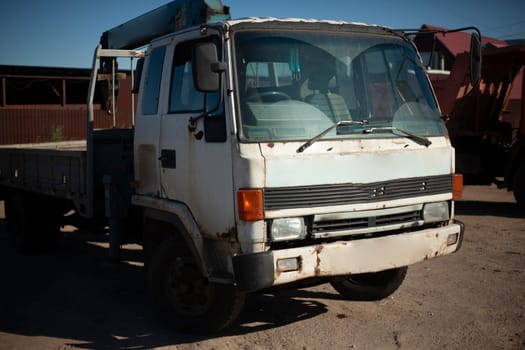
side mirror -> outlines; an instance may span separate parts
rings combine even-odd
[[[193,56],[193,68],[194,84],[197,90],[201,92],[213,92],[219,90],[219,77],[221,72],[225,71],[225,64],[218,61],[217,56],[217,48],[215,44],[210,42],[206,43],[199,43],[194,47]]]
[[[481,78],[482,57],[481,50],[481,38],[478,33],[474,33],[471,35],[470,52],[470,82],[472,86],[477,86]]]

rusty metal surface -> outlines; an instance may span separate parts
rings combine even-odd
[[[0,108],[0,144],[37,143],[37,142],[58,141],[58,138],[63,137],[71,140],[75,140],[85,138],[85,112],[76,110],[64,109],[57,109],[9,108]]]
[[[474,89],[468,84],[468,54],[464,53],[456,56],[455,64],[449,77],[445,78],[434,75],[430,75],[431,80],[443,114],[448,115],[450,119],[447,124],[452,139],[462,136],[499,136],[506,131],[497,127],[497,122],[504,122],[510,124],[512,129],[517,129],[523,116],[519,109],[523,110],[523,100],[519,108],[519,102],[511,100],[511,93],[513,89],[521,89],[521,82],[525,60],[525,45],[499,48],[489,48],[483,51],[482,79],[478,88]]]
[[[86,111],[85,107],[78,109],[56,108],[58,109],[31,107],[25,108],[0,108],[0,144],[38,143],[43,142],[73,140],[80,140],[85,139],[86,129]],[[99,110],[95,112],[95,128],[111,128],[111,116],[107,115],[104,111]],[[118,117],[118,125],[125,127],[130,127],[130,122]]]
[[[0,144],[4,145],[9,144],[34,143],[56,141],[79,140],[86,138],[86,118],[87,110],[84,101],[87,94],[87,83],[78,83],[89,79],[89,70],[81,69],[40,67],[0,66]],[[120,81],[120,94],[117,103],[117,128],[131,128],[131,95],[127,92],[131,90],[131,80],[128,75]],[[95,128],[110,128],[112,124],[112,117],[102,110],[100,104],[96,104],[95,109]],[[44,89],[33,89],[31,83],[40,84],[50,84]]]
[[[405,266],[433,258],[453,253],[459,248],[459,244],[447,245],[447,237],[452,234],[461,234],[461,227],[455,223],[445,227],[435,228],[409,233],[367,239],[348,241],[342,241],[305,247],[280,250],[273,251],[274,263],[281,259],[296,258],[301,262],[299,270],[287,272],[276,272],[274,285],[283,284],[306,278],[317,277],[324,277],[373,272],[398,267]]]

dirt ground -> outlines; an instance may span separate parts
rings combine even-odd
[[[76,232],[70,227],[53,253],[34,256],[16,255],[10,247],[4,220],[0,218],[0,349],[197,349],[201,350],[240,349],[525,349],[525,214],[516,208],[511,194],[493,187],[470,186],[465,189],[463,200],[456,204],[457,218],[465,222],[467,229],[462,249],[456,254],[424,262],[410,267],[405,282],[393,296],[380,302],[351,302],[340,300],[337,293],[328,285],[299,290],[282,291],[276,294],[255,294],[250,296],[237,324],[222,334],[206,337],[183,334],[170,329],[153,315],[146,297],[141,256],[137,246],[125,246],[124,263],[110,264],[107,258],[108,253],[104,235],[88,232]],[[0,216],[4,209],[0,201]]]

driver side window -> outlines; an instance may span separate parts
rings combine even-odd
[[[176,113],[199,112],[203,111],[206,103],[208,111],[216,105],[218,100],[218,93],[206,93],[198,91],[194,85],[193,72],[192,55],[194,46],[202,40],[179,43],[176,47],[174,53],[170,90],[169,109],[169,113]]]

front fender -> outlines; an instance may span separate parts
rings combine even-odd
[[[175,227],[177,231],[184,239],[193,256],[195,257],[203,275],[209,279],[209,270],[204,257],[204,243],[201,233],[195,220],[188,207],[184,203],[164,199],[137,195],[132,196],[132,203],[137,206],[144,208],[144,219],[151,219],[166,223]]]

